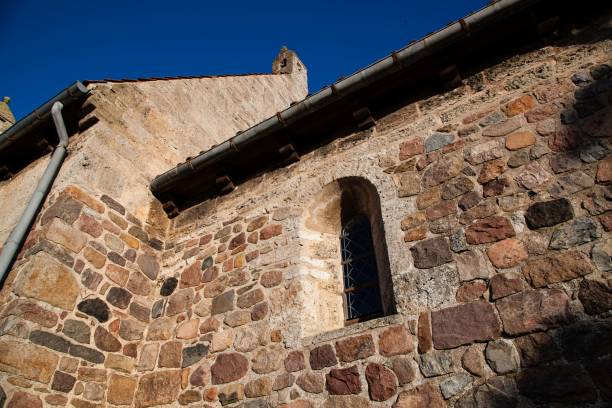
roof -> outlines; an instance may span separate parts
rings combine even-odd
[[[339,81],[268,119],[156,177],[151,184],[151,191],[162,203],[166,212],[172,217],[181,211],[203,201],[231,191],[239,184],[262,173],[288,164],[337,138],[355,131],[401,106],[455,88],[465,78],[524,49],[529,44],[540,47],[545,37],[557,35],[560,28],[590,13],[594,14],[603,7],[610,7],[594,0],[585,0],[588,4],[577,8],[570,2],[558,2],[551,0],[500,0],[427,36]]]
[[[140,78],[125,78],[115,79],[111,78],[94,80],[85,80],[82,82],[86,85],[104,83],[123,83],[140,82],[163,81],[174,80],[197,79],[212,79],[230,77],[262,76],[279,75],[272,73],[242,73],[238,74],[231,74],[209,75],[183,76],[152,77]]]

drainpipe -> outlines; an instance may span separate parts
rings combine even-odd
[[[68,137],[62,114],[63,103],[57,101],[52,104],[51,113],[59,139],[59,143],[55,148],[48,165],[40,180],[31,198],[18,223],[14,228],[4,245],[0,258],[0,283],[4,281],[4,277],[10,269],[15,258],[34,220],[52,185],[67,154]]]

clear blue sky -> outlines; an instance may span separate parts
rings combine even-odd
[[[259,72],[270,72],[272,60],[282,45],[295,49],[309,70],[309,86],[311,93],[331,83],[341,76],[346,76],[399,48],[483,6],[486,0],[374,1],[357,0],[342,2],[332,0],[292,1],[223,1],[95,0],[66,1],[0,0],[0,47],[2,58],[0,65],[0,97],[6,95],[12,98],[11,106],[17,118],[21,118],[77,79],[128,78],[155,76],[205,75]]]

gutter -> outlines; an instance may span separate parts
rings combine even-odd
[[[14,124],[0,135],[0,153],[8,147],[25,136],[40,123],[47,120],[51,114],[51,110],[55,102],[61,102],[65,107],[90,92],[80,81],[77,81],[41,106],[30,113],[25,117]]]
[[[492,24],[539,1],[537,0],[499,0],[472,14],[386,57],[346,78],[341,80],[266,120],[233,137],[228,140],[158,176],[151,182],[150,187],[153,194],[159,198],[170,195],[174,186],[239,152],[250,148],[266,137],[282,130],[287,126],[321,110],[335,102],[349,97],[359,91],[410,66],[466,37],[483,26]],[[176,216],[176,207],[171,200],[162,200],[165,210]]]
[[[46,198],[67,154],[68,136],[62,114],[63,106],[70,104],[89,92],[78,80],[71,86],[15,124],[5,132],[0,135],[0,152],[15,141],[26,136],[30,130],[42,121],[46,120],[50,115],[53,119],[54,125],[59,138],[59,142],[52,154],[49,162],[19,221],[12,231],[4,245],[0,257],[0,285],[4,280],[5,276],[9,272],[16,257],[43,203]]]

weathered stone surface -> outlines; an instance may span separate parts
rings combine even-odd
[[[494,180],[501,176],[505,169],[506,163],[505,158],[494,160],[484,163],[480,171],[477,179],[478,183],[483,184]]]
[[[441,149],[443,147],[452,143],[454,139],[454,135],[449,133],[436,132],[431,135],[425,139],[424,147],[426,153]]]
[[[398,381],[398,384],[401,386],[411,383],[415,378],[415,371],[411,363],[411,359],[407,357],[396,357],[391,361],[392,365],[392,369]]]
[[[79,320],[67,319],[64,323],[63,332],[65,335],[81,343],[89,344],[91,328],[85,323]]]
[[[455,297],[457,301],[462,303],[474,301],[482,298],[483,294],[486,290],[487,286],[485,282],[478,280],[462,284],[457,291]]]
[[[190,377],[190,384],[197,387],[203,387],[209,384],[211,379],[210,366],[207,362],[203,363],[193,371]]]
[[[267,288],[274,287],[280,284],[282,281],[283,274],[281,270],[273,270],[264,272],[261,276],[260,282],[263,286]]]
[[[129,271],[126,269],[113,264],[109,264],[106,268],[105,274],[109,279],[115,283],[120,286],[124,286],[127,282],[129,275]]]
[[[192,346],[184,347],[182,351],[182,368],[188,367],[198,362],[207,355],[208,355],[209,347],[201,343],[199,343]]]
[[[489,285],[491,297],[492,300],[496,300],[503,297],[508,296],[515,293],[520,292],[526,288],[526,284],[519,274],[514,272],[506,272],[508,273],[498,274],[492,277]]]
[[[72,344],[69,350],[69,354],[75,357],[81,358],[92,363],[99,364],[103,363],[105,359],[104,354],[94,349],[80,345]]]
[[[494,242],[515,236],[515,231],[510,222],[507,218],[499,216],[492,216],[476,222],[472,224],[467,228],[465,233],[467,242],[471,244],[478,244]]]
[[[495,314],[492,306],[485,302],[478,301],[431,312],[433,341],[435,349],[447,349],[478,341],[482,341],[491,340],[499,337],[501,333],[500,325]]]
[[[111,374],[107,395],[107,401],[112,404],[119,405],[131,405],[136,388],[137,383],[136,379],[121,375]]]
[[[187,288],[178,291],[171,296],[169,298],[166,309],[166,316],[172,316],[184,312],[187,308],[191,306],[194,298],[194,292],[192,288]]]
[[[449,236],[450,247],[453,252],[462,252],[468,249],[467,243],[465,239],[465,234],[463,229],[458,229]]]
[[[360,336],[352,337],[340,340],[335,343],[336,354],[339,360],[343,362],[350,362],[361,359],[367,358],[375,353],[375,348],[372,336],[368,334]]]
[[[146,374],[140,377],[135,397],[135,406],[141,408],[173,403],[176,399],[180,390],[181,378],[181,370],[167,370],[154,373]]]
[[[184,405],[189,405],[196,402],[200,401],[202,398],[202,396],[200,392],[196,390],[188,390],[183,392],[179,395],[178,400],[179,404]]]
[[[77,306],[78,311],[82,313],[86,314],[95,318],[101,322],[107,322],[110,316],[110,311],[107,305],[101,299],[95,298],[87,299],[79,303]]]
[[[128,319],[122,319],[120,323],[119,334],[121,338],[127,341],[134,341],[143,339],[143,334],[146,327],[145,325],[141,323],[134,320]]]
[[[191,339],[196,337],[198,332],[199,323],[199,319],[191,319],[181,323],[177,328],[175,334],[177,339]]]
[[[416,155],[420,154],[424,152],[424,148],[423,139],[419,138],[414,138],[414,139],[404,142],[400,145],[399,159],[403,161],[408,159]]]
[[[474,279],[482,278],[486,279],[491,275],[491,271],[484,254],[479,250],[469,250],[471,251],[466,251],[459,254],[455,255],[455,259],[460,281],[470,281]]]
[[[457,212],[457,208],[455,202],[451,201],[445,201],[438,203],[431,206],[426,210],[426,219],[429,221],[434,221],[452,214],[454,214]]]
[[[7,316],[16,316],[22,319],[28,320],[48,328],[54,327],[57,324],[58,316],[54,313],[36,304],[25,299],[15,299],[7,305],[5,309],[2,313],[2,317]]]
[[[425,353],[432,350],[433,346],[431,328],[431,321],[430,317],[429,312],[421,312],[419,315],[417,329],[418,345],[418,349],[419,353]]]
[[[512,117],[518,115],[527,111],[535,107],[536,103],[535,99],[529,95],[525,95],[513,100],[506,105],[505,110],[507,116]]]
[[[202,272],[200,268],[200,263],[198,261],[193,263],[182,272],[180,278],[180,288],[197,286],[200,283],[201,279]]]
[[[576,218],[573,222],[568,223],[554,231],[549,245],[550,249],[566,249],[575,246],[581,245],[594,240],[600,237],[600,233],[597,229],[597,225],[592,219],[584,217],[585,218]]]
[[[249,362],[247,358],[241,354],[237,353],[222,353],[217,356],[214,364],[211,367],[212,384],[223,384],[235,381],[245,376],[249,367]]]
[[[148,343],[143,346],[140,352],[140,358],[137,367],[138,371],[152,371],[155,367],[159,349],[159,343]]]
[[[212,303],[211,314],[214,315],[223,313],[229,311],[233,310],[234,306],[235,291],[231,290],[224,293],[213,298]]]
[[[244,386],[239,383],[234,383],[224,386],[218,393],[218,399],[222,406],[237,402],[244,399]],[[215,396],[215,392],[211,390],[211,395],[213,400]]]
[[[325,378],[322,373],[308,372],[304,372],[299,375],[296,380],[296,384],[303,390],[309,393],[313,393],[317,394],[324,391],[325,383]]]
[[[177,341],[169,341],[161,345],[159,356],[158,365],[159,367],[170,368],[181,368],[182,347],[182,343]]]
[[[395,395],[397,387],[395,377],[392,371],[391,371],[380,364],[375,363],[371,363],[366,366],[365,374],[368,385],[368,390],[371,401],[385,401]]]
[[[69,393],[72,389],[76,381],[76,378],[69,374],[60,371],[56,371],[54,375],[51,387],[52,390],[61,392],[65,393]]]
[[[32,256],[22,269],[14,290],[17,295],[25,297],[37,299],[63,309],[70,311],[74,308],[76,300],[79,295],[79,285],[72,272],[49,255],[44,252],[39,252]]]
[[[410,249],[414,260],[414,264],[417,268],[424,269],[435,267],[452,261],[452,253],[447,239],[443,237],[438,237],[422,241],[416,244]]]
[[[445,408],[446,404],[443,399],[438,387],[431,383],[426,383],[410,390],[401,392],[392,408]]]
[[[503,324],[504,332],[513,336],[551,328],[566,323],[570,321],[569,300],[566,294],[562,290],[556,289],[545,289],[537,291],[526,291],[506,297],[497,301],[496,305]]]
[[[506,374],[518,370],[519,366],[519,359],[518,354],[512,342],[505,339],[497,339],[499,340],[489,342],[486,347],[485,354],[487,362],[494,371],[499,374]]]
[[[450,181],[443,186],[441,191],[442,195],[442,199],[449,200],[471,191],[474,189],[474,182],[470,179],[464,176],[460,176]]]
[[[507,162],[508,167],[513,168],[517,168],[521,166],[525,165],[530,162],[530,158],[529,153],[527,150],[519,150],[521,151],[514,152],[510,157]]]
[[[413,351],[413,342],[406,328],[402,325],[391,327],[383,331],[379,335],[379,353],[384,356],[388,357],[403,354],[407,354]]]
[[[24,392],[20,391],[15,391],[10,399],[7,404],[6,408],[42,408],[42,402],[38,396]]]
[[[448,399],[462,392],[470,386],[471,386],[473,379],[469,374],[464,373],[460,373],[452,376],[446,379],[440,383],[440,389],[444,398]]]
[[[551,184],[548,191],[553,198],[569,196],[577,192],[594,186],[594,182],[593,178],[581,171],[571,172],[560,177]]]
[[[275,377],[275,379],[272,385],[272,390],[277,391],[285,389],[292,386],[294,384],[295,378],[292,374],[288,373],[284,373]]]
[[[521,125],[521,119],[517,116],[504,121],[503,122],[490,125],[483,129],[482,135],[488,137],[495,137],[504,136],[518,129]]]
[[[366,397],[355,395],[347,395],[343,396],[335,395],[331,395],[323,402],[322,408],[365,408],[370,407],[370,401]],[[311,408],[314,406],[309,404],[310,405],[303,405],[297,406],[294,408]],[[286,408],[293,408],[295,407],[289,406]]]
[[[260,231],[260,239],[263,240],[267,240],[273,237],[280,235],[282,232],[282,225],[278,224],[273,224],[262,228]]]
[[[4,371],[23,376],[25,378],[47,384],[51,379],[51,377],[57,365],[59,358],[55,353],[40,347],[34,345],[21,343],[11,340],[0,339],[0,363]]]
[[[69,350],[71,343],[67,340],[55,334],[54,334],[39,330],[33,330],[30,334],[29,339],[32,343],[36,344],[41,345],[50,349],[61,352],[65,353]]]
[[[87,241],[86,235],[55,217],[48,226],[44,236],[49,240],[63,246],[64,247],[75,253],[79,253],[83,248]]]
[[[581,282],[578,296],[583,306],[586,313],[590,315],[598,315],[612,309],[612,289],[604,283],[586,279]]]
[[[116,307],[120,309],[126,309],[128,306],[132,298],[132,294],[126,290],[122,288],[116,287],[112,287],[107,293],[106,298],[107,302]]]
[[[527,259],[528,255],[527,251],[520,241],[512,238],[506,239],[496,243],[487,248],[487,254],[492,264],[497,268],[510,268]]]
[[[551,175],[539,162],[532,162],[527,165],[523,167],[521,172],[515,177],[516,182],[522,187],[528,190],[533,190],[547,182],[550,179]]]
[[[293,372],[300,371],[306,368],[304,356],[301,351],[296,350],[288,353],[287,357],[285,358],[284,363],[285,369],[289,372]]]
[[[419,366],[421,373],[426,377],[432,377],[447,374],[453,371],[453,361],[450,352],[446,351],[434,351],[422,354],[415,358]]]
[[[97,347],[101,350],[111,352],[116,352],[121,350],[121,343],[109,332],[101,326],[97,326],[94,335],[94,341]]]
[[[326,376],[326,388],[329,394],[334,395],[342,395],[359,394],[361,391],[361,385],[357,365],[342,369],[331,369],[329,373]]]
[[[553,226],[572,219],[574,215],[571,203],[566,198],[561,198],[555,200],[535,203],[528,208],[525,214],[525,219],[529,228],[534,229]]]
[[[525,367],[540,365],[547,362],[554,360],[560,356],[558,348],[553,338],[548,333],[535,333],[514,339],[514,343],[518,351],[520,357],[521,365]]]
[[[236,304],[239,308],[244,309],[249,308],[260,302],[264,300],[264,295],[261,289],[257,288],[257,289],[252,290],[241,295],[237,299]],[[213,304],[214,306],[214,299]]]
[[[163,296],[169,296],[173,293],[176,288],[178,284],[178,279],[174,277],[170,277],[163,281],[164,282],[161,288],[160,289],[160,295]]]
[[[453,156],[449,156],[432,164],[431,166],[426,169],[422,177],[422,182],[425,187],[432,187],[442,183],[460,174],[463,167],[463,161],[461,157]]]
[[[149,279],[145,275],[141,273],[136,271],[132,271],[129,278],[127,285],[127,289],[133,293],[137,295],[148,296],[151,290],[151,283]]]
[[[585,255],[577,251],[568,251],[562,253],[554,254],[550,256],[529,261],[523,268],[522,272],[526,279],[536,288],[544,287],[550,284],[571,280],[595,272],[594,268]]]
[[[272,394],[272,380],[268,377],[260,377],[256,379],[247,383],[244,390],[245,394],[248,398],[254,398],[266,396]]]
[[[507,136],[505,143],[507,150],[516,150],[521,149],[534,144],[536,140],[535,135],[530,131],[518,131]]]
[[[420,179],[417,173],[413,171],[409,171],[397,176],[396,181],[397,186],[398,190],[398,197],[407,197],[415,195],[419,193],[421,189],[420,183]]]
[[[464,156],[466,161],[473,165],[477,165],[482,163],[486,161],[497,159],[503,157],[504,154],[501,141],[499,140],[491,140],[485,142],[476,144],[470,147],[465,149]]]
[[[309,355],[310,363],[311,368],[315,370],[319,370],[324,368],[333,366],[337,364],[337,359],[332,346],[328,344],[326,344],[315,348],[311,350]]]
[[[597,395],[596,390],[589,380],[589,376],[578,366],[568,365],[566,366],[554,366],[536,367],[530,368],[518,374],[517,379],[517,383],[520,393],[535,402],[541,404],[552,404],[556,403],[569,404],[582,404],[593,402],[597,399]]]
[[[484,376],[485,372],[484,365],[484,361],[482,353],[476,347],[472,346],[466,350],[461,359],[462,365],[465,370],[472,374],[480,377]]]
[[[258,349],[252,354],[251,363],[252,363],[251,367],[254,372],[260,374],[264,374],[272,372],[277,370],[281,367],[283,358],[283,354],[280,348],[273,346],[273,348],[262,348]]]

